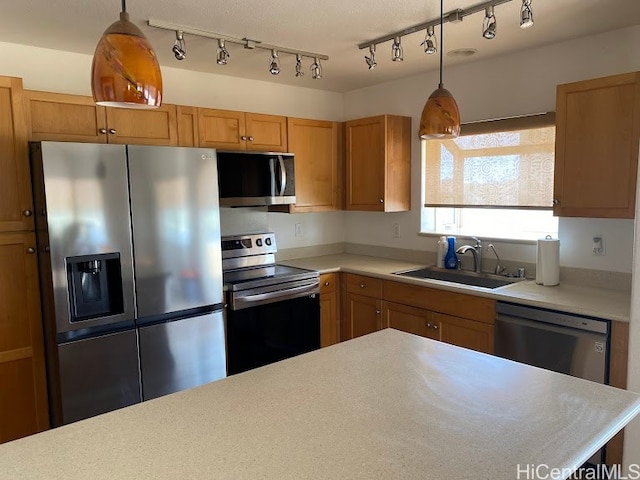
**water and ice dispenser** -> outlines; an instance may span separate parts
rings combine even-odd
[[[66,258],[68,281],[69,297],[71,308],[71,322],[77,322],[124,313],[120,253],[109,253],[107,254],[85,255]]]

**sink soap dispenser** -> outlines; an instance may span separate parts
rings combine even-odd
[[[436,266],[439,268],[444,268],[445,257],[448,249],[448,244],[446,236],[441,236],[437,244],[437,251]]]
[[[447,239],[448,247],[447,252],[445,256],[444,263],[445,268],[450,269],[457,269],[458,265],[458,259],[456,253],[455,242],[456,238],[453,236],[449,236]]]

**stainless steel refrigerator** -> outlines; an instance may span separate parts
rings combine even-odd
[[[52,423],[57,426],[226,377],[226,365],[216,155],[212,149],[41,142],[30,144],[37,220],[37,232]]]

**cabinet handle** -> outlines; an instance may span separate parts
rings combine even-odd
[[[438,324],[433,324],[433,329],[436,330],[438,329]]]
[[[116,134],[116,132],[117,134],[116,129],[111,128],[110,130],[109,128],[109,133],[112,134]]]
[[[36,249],[32,247],[28,247],[27,249],[27,253],[32,254],[34,254],[36,251]]]
[[[254,137],[252,136],[250,136],[248,137],[249,141],[253,141],[254,139]]]
[[[381,197],[381,199],[379,199],[379,203],[384,203],[384,201]]]
[[[105,134],[107,133],[107,129],[103,128],[100,128],[99,131],[100,134]]]
[[[432,328],[432,326],[431,322],[427,322],[426,325],[427,328]]]
[[[363,283],[361,283],[360,286],[360,288],[364,288],[367,286]]]
[[[556,206],[560,204],[560,201],[559,200],[554,198],[552,202],[553,205]]]
[[[244,141],[248,140],[247,139],[247,136],[241,136],[241,140]]]
[[[31,217],[33,212],[31,210],[27,209],[26,209],[22,212],[23,214],[23,216],[27,217]]]
[[[376,314],[378,315],[382,312],[380,310],[376,310]]]
[[[324,286],[329,286],[330,284],[330,282],[326,281],[325,283],[324,281]]]

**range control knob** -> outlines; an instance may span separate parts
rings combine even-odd
[[[268,238],[265,238],[265,243],[267,246],[271,246],[272,242],[270,237],[266,237]]]
[[[257,239],[256,242],[256,246],[261,247],[262,247],[263,244],[262,239]]]

